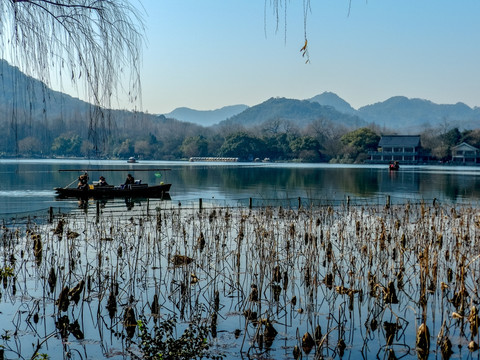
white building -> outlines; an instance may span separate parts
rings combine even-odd
[[[452,160],[454,163],[471,164],[475,164],[480,163],[480,151],[479,149],[464,142],[452,148]]]
[[[420,140],[420,135],[389,135],[387,136],[382,136],[379,142],[377,151],[369,152],[370,158],[369,162],[376,163],[387,163],[391,161],[399,161],[400,163],[415,164],[421,161],[422,150]]]

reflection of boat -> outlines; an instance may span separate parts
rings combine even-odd
[[[134,180],[132,176],[133,183],[127,182],[127,177],[126,183],[118,186],[102,184],[98,181],[94,181],[93,184],[88,184],[88,171],[101,171],[105,172],[116,171],[126,171],[121,169],[104,169],[61,169],[58,171],[67,171],[74,172],[81,171],[84,173],[78,177],[79,182],[77,187],[70,187],[76,180],[65,187],[58,187],[54,188],[59,198],[80,198],[84,199],[93,198],[113,198],[117,197],[128,198],[136,198],[140,197],[147,198],[160,198],[165,199],[169,198],[168,193],[172,184],[162,182],[159,184],[154,185],[142,184],[142,180]],[[166,171],[171,169],[157,169],[138,169],[134,171],[156,171],[155,176],[161,176],[157,171]],[[101,175],[100,179],[106,180]],[[132,175],[128,174],[129,178]]]
[[[69,187],[65,188],[54,188],[58,196],[64,198],[68,197],[83,198],[90,198],[136,197],[143,197],[147,198],[151,197],[160,198],[165,198],[170,197],[168,193],[172,184],[162,184],[149,186],[148,184],[134,184],[130,185],[124,185],[118,186],[108,185],[104,186],[92,185],[83,189]]]
[[[135,163],[138,161],[134,158],[136,157],[131,157],[126,161],[129,163]]]
[[[392,171],[400,170],[399,169],[399,162],[397,161],[393,161],[395,162],[390,162],[389,166],[389,170]]]
[[[90,205],[95,204],[100,208],[105,209],[110,208],[110,209],[118,207],[119,204],[124,204],[128,211],[132,209],[136,206],[140,206],[144,203],[148,201],[148,198],[142,197],[134,197],[116,198],[102,197],[100,198],[77,198],[78,202],[78,208],[86,210],[88,209]],[[164,201],[170,201],[171,199],[169,193],[164,193],[163,197],[155,200]],[[69,200],[69,198],[63,198],[58,196],[56,200]],[[94,202],[91,201],[94,200]]]

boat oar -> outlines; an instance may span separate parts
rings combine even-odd
[[[76,181],[78,180],[76,179],[71,182],[71,183],[64,187],[65,188],[67,188],[71,185]]]

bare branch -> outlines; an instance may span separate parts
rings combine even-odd
[[[125,93],[132,104],[141,105],[140,68],[144,35],[143,19],[129,0],[8,0],[0,2],[0,50],[2,58],[7,59],[25,73],[39,79],[47,85],[51,85],[51,75],[56,74],[61,82],[67,73],[73,86],[84,85],[86,94],[93,105],[89,121],[89,134],[95,147],[106,138],[111,122],[110,116],[104,109],[111,109],[111,101],[120,93],[119,86],[125,79],[129,81]]]
[[[72,73],[71,80],[75,85],[79,81],[84,82],[91,101],[96,105],[109,108],[112,97],[118,92],[119,79],[130,72],[128,92],[132,102],[138,101],[141,94],[140,90],[139,71],[144,30],[143,20],[135,8],[133,8],[128,0],[64,0],[60,1],[38,0],[11,0],[0,3],[2,18],[0,25],[0,45],[2,45],[2,57],[10,59],[24,72],[50,84],[50,71],[55,68],[57,73]]]
[[[28,2],[33,4],[40,3],[46,3],[54,6],[67,7],[74,7],[85,8],[95,10],[101,10],[97,8],[93,8],[87,5],[77,4],[73,4],[57,2],[53,2],[45,0],[10,0],[15,3],[22,2]]]

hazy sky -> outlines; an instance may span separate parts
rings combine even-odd
[[[215,0],[141,0],[145,12],[147,42],[142,69],[143,93],[143,109],[151,113],[166,113],[183,106],[201,110],[208,110],[236,104],[256,105],[272,97],[306,99],[326,91],[334,92],[356,108],[384,100],[397,95],[430,100],[437,103],[455,103],[461,101],[470,106],[480,106],[480,0],[352,0],[349,13],[349,0],[311,0],[311,11],[307,15],[307,36],[309,40],[310,63],[306,65],[300,51],[304,41],[304,0],[287,0],[286,15],[282,4],[278,26],[271,4],[272,0]]]

